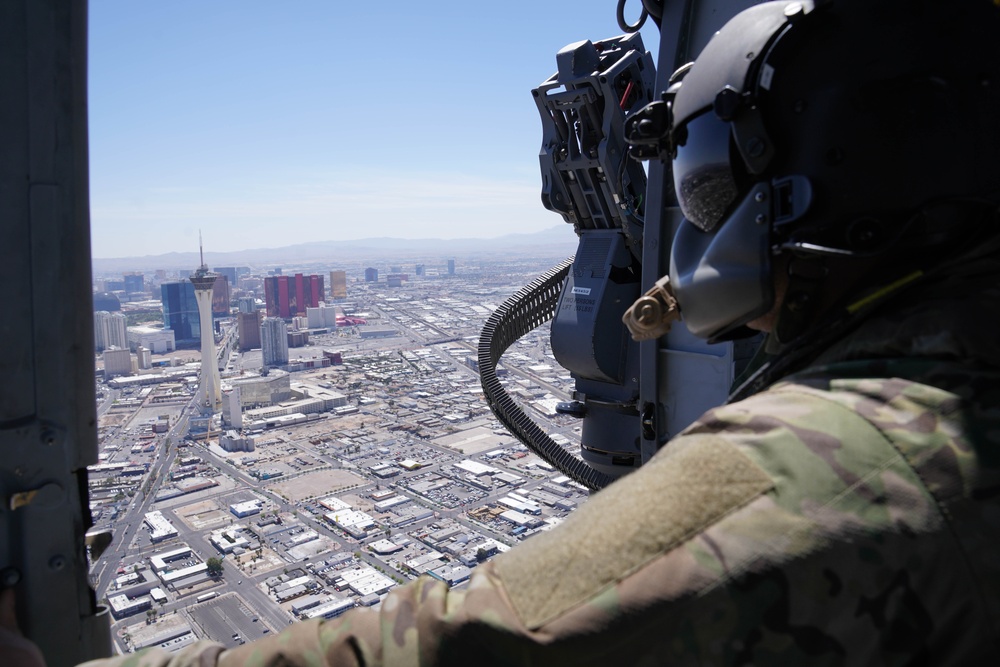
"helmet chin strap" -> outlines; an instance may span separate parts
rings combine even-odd
[[[777,353],[783,347],[803,334],[816,315],[818,307],[823,297],[823,286],[829,274],[824,257],[793,257],[789,262],[787,268],[787,285],[772,336],[768,337],[768,353]]]

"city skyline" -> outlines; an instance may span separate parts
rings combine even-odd
[[[207,247],[243,250],[308,238],[327,241],[389,236],[403,238],[493,238],[509,232],[533,232],[562,223],[561,217],[541,207],[538,159],[542,129],[530,92],[555,71],[555,53],[572,42],[620,35],[611,1],[531,3],[519,0],[489,9],[465,3],[436,3],[432,8],[401,3],[390,6],[304,2],[290,8],[266,3],[234,3],[147,5],[110,0],[89,6],[89,97],[92,255],[100,258],[191,251],[201,228]],[[642,30],[647,50],[657,48],[655,25]]]

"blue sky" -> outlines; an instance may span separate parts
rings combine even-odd
[[[507,0],[503,2],[298,0],[287,2],[240,0],[137,2],[133,0],[90,0],[89,97],[92,241],[94,257],[120,257],[195,250],[200,228],[207,248],[220,251],[279,246],[309,241],[376,237],[423,238],[494,237],[505,233],[538,231],[562,223],[562,217],[541,207],[538,159],[542,127],[529,91],[555,72],[555,53],[570,42],[618,36],[614,0]],[[649,20],[641,33],[649,51],[658,49],[656,26]],[[629,0],[625,16],[635,21],[640,2]]]

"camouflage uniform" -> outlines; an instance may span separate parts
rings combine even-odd
[[[450,591],[440,582],[424,577],[391,593],[378,611],[355,610],[333,621],[297,623],[277,635],[230,651],[203,641],[174,655],[154,650],[93,665],[416,665],[835,664],[978,664],[995,651],[1000,615],[1000,329],[1000,261],[980,260],[897,299],[885,314],[871,317],[800,371],[750,398],[709,411],[640,470],[595,495],[564,524],[477,568],[466,591]]]

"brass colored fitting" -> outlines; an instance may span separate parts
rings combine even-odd
[[[655,339],[663,335],[669,331],[673,321],[679,321],[681,317],[676,299],[673,295],[668,276],[663,276],[642,296],[633,303],[624,314],[622,320],[631,333],[633,340],[640,341]]]

